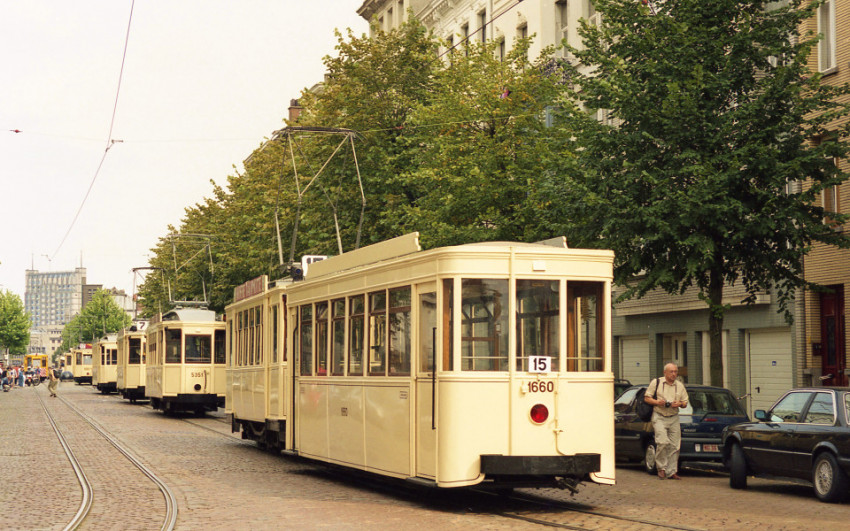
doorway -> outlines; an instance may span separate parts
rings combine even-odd
[[[830,386],[847,386],[847,376],[844,371],[846,367],[846,356],[844,322],[844,289],[842,285],[828,286],[831,292],[820,294],[821,321],[822,363],[823,385]]]

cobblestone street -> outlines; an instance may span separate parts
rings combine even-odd
[[[584,485],[574,498],[564,491],[532,490],[519,492],[551,505],[492,497],[468,497],[459,493],[410,491],[385,482],[365,482],[297,458],[270,455],[232,435],[221,411],[203,418],[189,416],[167,417],[145,405],[134,405],[114,395],[101,395],[89,387],[62,382],[58,393],[111,433],[176,493],[178,506],[177,529],[543,529],[542,522],[584,529],[648,529],[668,527],[691,529],[844,529],[850,514],[850,504],[824,504],[816,500],[810,487],[751,478],[749,490],[736,491],[729,488],[727,474],[685,469],[682,481],[659,481],[635,466],[619,467],[616,487]],[[80,503],[80,488],[38,397],[43,400],[89,475],[95,488],[93,510],[82,526],[86,529],[158,529],[158,502],[150,487],[138,482],[122,457],[82,428],[83,421],[60,400],[48,398],[45,385],[0,393],[0,466],[5,473],[0,498],[3,508],[18,507],[20,516],[4,518],[4,529],[63,529]],[[552,507],[551,502],[566,503],[577,510]],[[632,520],[599,518],[598,513]]]

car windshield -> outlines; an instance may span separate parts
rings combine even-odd
[[[730,392],[719,390],[688,389],[689,401],[687,407],[682,409],[680,413],[686,415],[701,415],[709,413],[716,414],[745,416],[746,414],[741,405]]]
[[[625,413],[629,411],[631,407],[631,403],[634,399],[636,394],[639,390],[639,388],[630,388],[623,392],[616,400],[614,406],[616,412]]]

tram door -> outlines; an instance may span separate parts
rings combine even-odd
[[[436,427],[434,414],[436,402],[436,350],[439,343],[437,335],[437,304],[436,283],[418,286],[418,336],[417,355],[418,365],[416,382],[417,386],[416,399],[416,476],[436,477]]]

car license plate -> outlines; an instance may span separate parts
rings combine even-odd
[[[705,444],[701,446],[699,445],[695,445],[695,449],[698,453],[700,451],[707,452],[718,452],[719,450],[718,445],[716,444]]]

